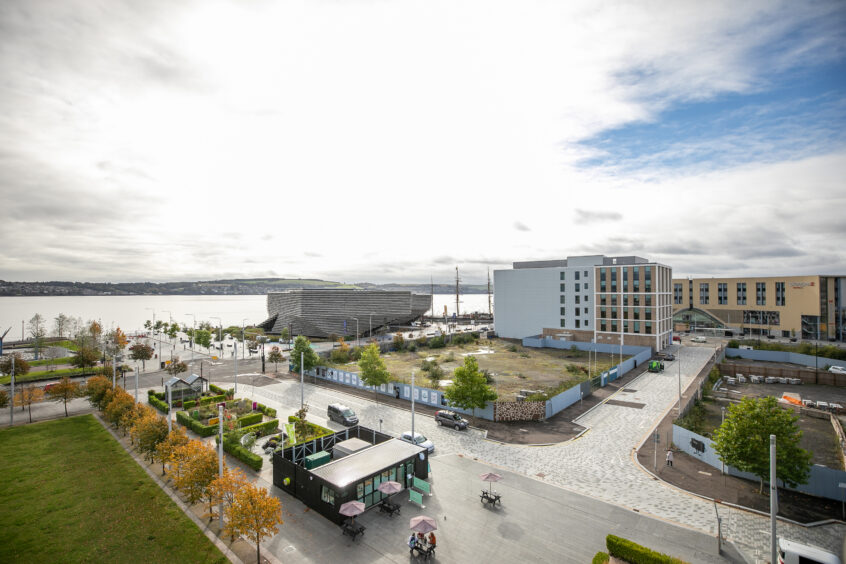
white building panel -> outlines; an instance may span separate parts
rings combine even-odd
[[[494,272],[494,283],[496,298],[494,305],[495,330],[500,338],[521,338],[540,334],[544,327],[556,327],[560,326],[559,305],[559,272],[564,269],[550,268],[499,270]]]

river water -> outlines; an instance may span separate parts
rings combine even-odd
[[[54,319],[61,313],[71,317],[80,317],[83,321],[98,320],[107,331],[119,326],[125,333],[142,330],[145,320],[152,320],[154,311],[157,320],[172,320],[180,324],[191,325],[193,313],[197,322],[208,321],[213,325],[236,326],[260,323],[267,318],[266,295],[207,296],[56,296],[34,297],[0,297],[0,335],[11,327],[6,340],[16,340],[27,334],[26,323],[37,313],[44,317],[48,331],[52,331]],[[487,294],[461,294],[460,311],[464,313],[477,311],[486,313],[488,309]],[[433,298],[434,311],[441,315],[446,305],[448,316],[455,312],[455,295],[437,294]]]

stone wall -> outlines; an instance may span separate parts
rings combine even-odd
[[[541,420],[545,419],[546,410],[544,401],[526,401],[522,402],[494,402],[494,421],[520,421]]]
[[[740,373],[748,378],[752,375],[767,377],[774,377],[797,378],[801,379],[803,384],[815,384],[842,387],[846,386],[846,374],[831,373],[821,368],[817,370],[810,368],[797,368],[782,366],[768,366],[762,363],[751,364],[747,363],[738,363],[726,360],[719,365],[721,375],[734,377]]]

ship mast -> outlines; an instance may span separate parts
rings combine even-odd
[[[460,281],[458,268],[456,265],[456,293],[455,297],[456,303],[456,311],[455,309],[456,318],[460,317],[459,304],[459,298],[460,294],[459,285],[459,281]]]
[[[491,291],[490,268],[488,268],[487,289],[488,297],[488,301],[489,315],[492,319],[492,314]]]

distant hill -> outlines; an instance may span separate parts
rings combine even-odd
[[[9,282],[0,280],[0,296],[21,296],[148,295],[263,295],[270,292],[296,288],[334,288],[375,289],[401,291],[411,291],[417,293],[432,293],[432,286],[426,283],[416,284],[375,284],[366,282],[351,284],[312,279],[257,278],[190,282],[177,282],[155,283],[150,282],[106,283],[54,281],[44,282]],[[461,292],[468,294],[482,294],[487,292],[487,285],[461,285]],[[449,284],[434,284],[434,294],[453,294],[456,286]]]

